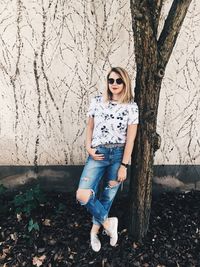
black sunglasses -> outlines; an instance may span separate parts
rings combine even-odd
[[[116,80],[112,78],[109,78],[108,80],[108,84],[112,84],[110,85],[114,84],[115,81],[116,83],[116,84],[120,85],[124,83],[124,81],[120,78],[116,79]]]

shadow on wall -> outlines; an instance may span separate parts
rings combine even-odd
[[[76,191],[83,166],[39,166],[37,172],[35,172],[34,166],[0,166],[0,184],[2,184],[11,190],[17,190],[23,187],[29,186],[30,184],[39,183],[44,190],[49,191],[72,192]],[[195,189],[200,191],[200,165],[190,166],[164,165],[154,165],[153,192],[158,192],[172,190],[183,190],[183,191]],[[129,183],[130,169],[128,175],[128,180],[125,184],[125,188],[124,192],[127,192]]]

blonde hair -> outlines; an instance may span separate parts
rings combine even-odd
[[[105,102],[107,102],[112,99],[112,94],[109,88],[108,80],[111,73],[114,72],[119,75],[122,80],[123,80],[124,86],[124,92],[121,97],[119,101],[121,103],[128,103],[134,100],[134,96],[132,92],[131,83],[130,77],[129,76],[126,70],[120,67],[112,67],[110,71],[108,72],[107,77],[107,85],[106,89],[104,93],[104,98]]]

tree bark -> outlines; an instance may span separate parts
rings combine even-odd
[[[137,69],[135,89],[135,98],[139,107],[140,115],[140,122],[133,153],[131,169],[130,194],[130,213],[129,232],[137,241],[141,241],[146,234],[148,229],[151,206],[152,189],[153,163],[155,151],[160,147],[160,138],[156,131],[157,114],[159,101],[159,97],[162,81],[167,63],[169,59],[185,16],[191,0],[174,0],[159,39],[157,36],[157,31],[163,0],[142,0],[131,0],[132,28],[133,26],[135,53],[135,57]]]

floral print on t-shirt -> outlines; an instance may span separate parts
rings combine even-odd
[[[94,118],[94,127],[92,139],[92,147],[95,147],[99,145],[108,144],[116,144],[122,143],[122,144],[126,142],[126,134],[128,125],[133,124],[138,124],[138,108],[137,104],[133,101],[129,103],[123,104],[118,103],[110,101],[105,103],[102,96],[95,96],[91,101],[87,115]]]

